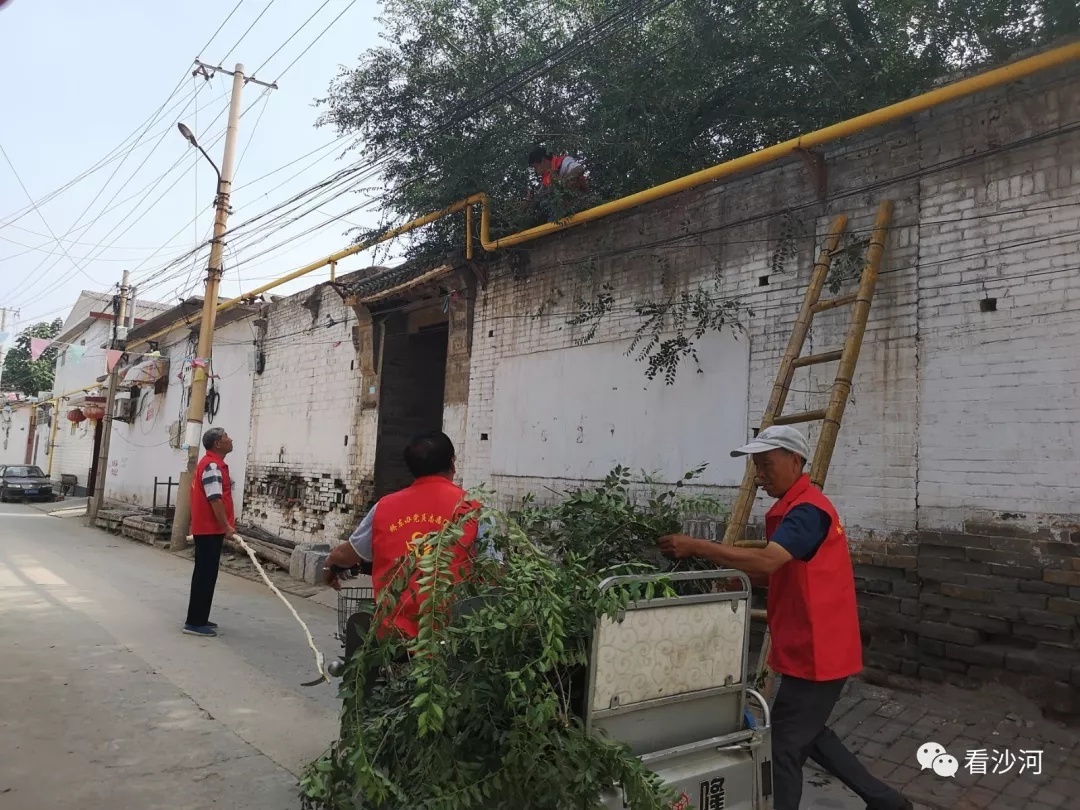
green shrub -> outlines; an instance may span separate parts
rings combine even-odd
[[[658,536],[677,531],[687,514],[719,514],[718,502],[682,496],[683,482],[634,501],[628,471],[618,467],[598,487],[568,492],[559,504],[542,508],[529,499],[510,514],[484,507],[469,516],[489,523],[494,545],[504,560],[480,559],[470,580],[454,584],[446,566],[463,528],[452,523],[427,538],[423,553],[405,566],[384,598],[391,603],[416,570],[424,602],[416,641],[380,640],[373,631],[348,663],[342,685],[342,737],[305,772],[301,784],[304,807],[322,810],[423,808],[427,810],[505,809],[552,810],[598,807],[601,793],[620,785],[631,810],[667,809],[674,798],[625,746],[586,731],[581,716],[589,637],[601,616],[613,616],[633,600],[672,593],[670,583],[634,583],[600,591],[599,582],[620,574],[669,572],[676,568],[655,551]],[[452,606],[470,598],[481,602],[476,610],[451,617]],[[687,483],[701,470],[686,474]]]

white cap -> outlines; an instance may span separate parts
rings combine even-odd
[[[742,456],[768,452],[775,449],[786,449],[801,456],[805,460],[809,460],[810,452],[808,443],[804,436],[795,428],[788,426],[777,426],[773,425],[763,430],[748,444],[731,452],[732,457]]]

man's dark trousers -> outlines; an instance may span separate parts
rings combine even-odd
[[[774,810],[799,810],[802,792],[803,768],[807,757],[836,777],[864,801],[870,810],[905,810],[909,805],[902,795],[870,774],[858,759],[845,747],[840,739],[826,724],[847,679],[817,682],[782,675],[772,711],[772,747],[774,771]]]
[[[210,613],[217,580],[224,538],[224,534],[194,536],[195,555],[186,625],[196,627],[205,627],[210,619]]]

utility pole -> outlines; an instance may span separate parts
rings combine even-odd
[[[87,515],[89,524],[93,526],[104,499],[104,494],[112,429],[114,420],[116,391],[119,374],[119,362],[117,362],[109,373],[104,416],[101,427],[102,432],[97,463],[94,494],[88,506]],[[129,293],[129,271],[124,271],[123,278],[120,288],[119,304],[114,314],[113,338],[110,343],[111,350],[119,350],[126,342],[126,333],[120,330],[125,324]]]
[[[186,468],[181,473],[171,533],[171,550],[178,551],[185,549],[190,519],[190,490],[200,453],[207,384],[208,364],[211,356],[218,300],[218,290],[222,274],[223,236],[226,231],[235,155],[241,95],[245,80],[242,64],[237,64],[233,76],[231,103],[222,166],[219,174],[214,231],[208,268],[196,358],[193,368],[184,444],[187,452]],[[181,123],[180,130],[190,142],[206,155],[189,130]],[[198,63],[203,72],[210,67]]]

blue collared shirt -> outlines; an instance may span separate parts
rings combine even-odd
[[[802,503],[789,510],[770,539],[788,551],[794,559],[809,562],[827,537],[831,524],[831,519],[824,511],[810,504]]]

